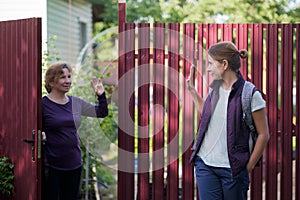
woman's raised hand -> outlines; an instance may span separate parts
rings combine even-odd
[[[191,65],[190,70],[190,74],[187,80],[186,80],[188,88],[188,90],[196,89],[195,88],[194,84],[195,78],[195,66],[193,65]]]
[[[99,96],[104,93],[104,87],[102,83],[102,80],[96,77],[93,77],[91,81],[91,84],[96,94]]]

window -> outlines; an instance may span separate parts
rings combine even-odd
[[[87,42],[87,24],[84,22],[80,22],[80,49],[82,49],[85,45]]]

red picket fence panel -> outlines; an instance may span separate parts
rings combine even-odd
[[[118,199],[166,199],[170,200],[179,199],[189,200],[198,198],[193,166],[189,162],[193,140],[196,136],[199,117],[194,107],[191,97],[186,89],[185,80],[188,76],[191,64],[196,64],[198,71],[196,79],[198,91],[201,95],[206,96],[211,79],[205,71],[207,62],[206,53],[210,45],[223,40],[233,41],[239,49],[247,49],[249,54],[248,59],[242,61],[241,71],[244,77],[250,80],[263,92],[266,101],[270,132],[270,139],[264,155],[262,164],[252,172],[249,198],[254,200],[267,199],[300,199],[300,194],[295,186],[300,184],[299,110],[300,92],[299,85],[300,69],[300,57],[299,24],[227,24],[161,23],[147,24],[121,23],[119,35],[119,80],[126,80],[119,85],[119,110],[119,135],[118,140],[119,150]],[[296,142],[295,157],[292,147],[294,137]]]

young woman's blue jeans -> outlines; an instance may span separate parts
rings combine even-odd
[[[201,200],[247,200],[247,193],[249,186],[249,175],[247,169],[242,170],[239,174],[232,178],[232,176],[230,168],[214,167],[209,166],[205,165],[202,159],[198,155],[195,159],[195,171],[198,188],[199,196]]]

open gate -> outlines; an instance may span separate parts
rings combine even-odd
[[[0,195],[0,199],[31,200],[36,200],[41,198],[41,142],[37,139],[40,134],[41,126],[41,63],[42,59],[41,40],[41,18],[32,18],[28,19],[24,19],[0,22],[0,116],[0,157],[7,156],[14,166],[14,184],[15,188],[11,197],[4,197]]]
[[[191,148],[197,129],[198,117],[193,105],[192,99],[185,86],[185,80],[188,76],[190,65],[195,62],[199,72],[196,80],[199,92],[205,97],[210,80],[205,71],[206,61],[206,51],[210,45],[222,40],[233,41],[239,49],[248,49],[249,56],[247,60],[242,60],[241,72],[245,78],[249,79],[265,94],[270,130],[270,139],[263,160],[263,165],[256,167],[251,176],[250,198],[254,200],[267,199],[300,199],[300,191],[295,189],[295,185],[300,185],[300,146],[299,126],[300,80],[300,24],[232,24],[156,23],[152,24],[146,23],[126,23],[126,3],[119,3],[119,80],[118,84],[120,101],[119,100],[118,173],[118,199],[122,200],[143,199],[182,199],[186,200],[197,199],[197,194],[193,166],[188,162],[191,152]],[[292,144],[297,144],[294,150]]]

